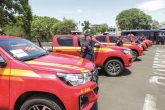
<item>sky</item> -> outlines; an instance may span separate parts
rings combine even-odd
[[[60,20],[62,20],[64,17],[68,19],[72,19],[76,21],[77,22],[82,22],[85,20],[89,20],[91,24],[101,24],[106,23],[110,26],[115,26],[115,20],[117,15],[123,10],[125,10],[131,8],[136,8],[140,9],[146,13],[152,16],[153,19],[158,21],[160,22],[164,22],[165,20],[165,0],[29,0],[31,5],[32,9],[34,15],[45,16],[54,17]]]

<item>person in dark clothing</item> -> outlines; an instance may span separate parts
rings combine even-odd
[[[120,36],[116,44],[116,46],[122,46],[123,44],[122,38]]]
[[[87,40],[82,44],[81,49],[81,53],[80,51],[81,57],[82,57],[91,61],[94,61],[94,48],[92,44],[92,36],[90,34],[86,34],[85,36],[85,40]]]

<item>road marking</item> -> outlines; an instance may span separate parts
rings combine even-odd
[[[143,108],[143,110],[159,110],[157,109],[156,108],[156,100],[152,95],[148,94],[146,94],[144,103]]]
[[[165,70],[161,69],[156,69],[156,71],[163,72],[165,72]]]
[[[160,80],[165,80],[165,77],[159,76],[152,76],[149,81],[151,84],[156,84],[160,85],[165,86],[165,84],[159,81]]]
[[[154,72],[154,74],[162,76],[165,76],[165,73],[162,73]]]

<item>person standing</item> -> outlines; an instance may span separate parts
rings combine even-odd
[[[81,57],[82,57],[91,61],[94,61],[94,48],[92,44],[92,36],[89,34],[85,34],[85,42],[82,44],[81,49],[81,53],[80,51]]]
[[[120,37],[119,36],[117,43],[116,41],[116,46],[122,46],[123,44],[122,38]]]

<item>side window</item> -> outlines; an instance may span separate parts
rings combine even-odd
[[[57,41],[60,47],[61,46],[74,46],[73,41],[73,37],[59,37],[58,36]]]
[[[110,42],[115,43],[117,43],[118,39],[115,37],[110,36],[109,38]]]
[[[100,42],[106,42],[106,36],[97,36],[96,39],[97,40]]]

